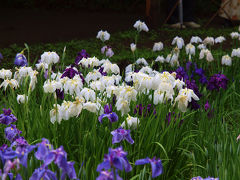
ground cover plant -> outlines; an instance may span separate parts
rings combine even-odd
[[[240,75],[238,71],[240,52],[239,45],[240,35],[238,30],[227,29],[223,37],[220,31],[209,30],[207,36],[203,37],[203,31],[195,31],[195,36],[189,37],[188,31],[180,32],[172,37],[157,39],[157,32],[150,32],[145,22],[137,21],[134,25],[134,29],[124,33],[120,33],[112,37],[107,31],[98,31],[96,40],[88,42],[73,41],[65,44],[60,43],[55,46],[47,45],[29,47],[26,43],[24,47],[14,46],[1,50],[1,58],[5,69],[0,70],[1,83],[0,88],[1,101],[0,106],[3,110],[0,119],[1,144],[0,153],[0,176],[4,179],[104,179],[201,179],[236,179],[240,178],[239,138],[239,106],[240,94],[239,85]],[[13,67],[3,59],[11,59],[13,52],[15,57]],[[171,30],[163,29],[166,36]]]

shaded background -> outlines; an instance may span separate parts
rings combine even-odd
[[[9,0],[7,1],[2,1],[0,5],[0,48],[6,47],[14,43],[19,44],[26,43],[30,44],[42,42],[42,43],[64,41],[74,39],[85,39],[95,37],[98,31],[102,29],[107,30],[110,34],[116,32],[131,29],[135,21],[139,19],[145,21],[150,28],[159,28],[166,17],[167,11],[166,13],[167,0],[152,0],[153,6],[152,4],[151,14],[153,18],[150,19],[145,17],[145,0]],[[196,16],[199,23],[202,24],[206,23],[211,16],[218,10],[218,5],[213,3],[211,0],[197,0]],[[215,0],[220,6],[221,0]]]

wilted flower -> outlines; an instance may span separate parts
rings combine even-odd
[[[156,158],[157,157],[154,157],[151,159],[147,157],[148,158],[142,159],[140,159],[135,162],[135,165],[142,165],[150,163],[151,164],[152,172],[152,178],[154,178],[162,174],[163,172],[163,168],[161,160]]]
[[[130,47],[130,48],[133,53],[136,49],[136,44],[132,43],[131,42]]]
[[[11,109],[4,109],[3,107],[3,114],[0,114],[0,123],[3,124],[8,125],[18,120],[17,119],[13,114],[10,113],[12,112]]]
[[[153,49],[154,53],[156,51],[161,51],[163,48],[163,43],[161,42],[157,42],[159,43],[154,43]]]
[[[97,35],[96,38],[102,40],[100,41],[104,42],[110,39],[110,34],[106,31],[104,31],[100,30]]]
[[[148,32],[149,30],[146,24],[144,23],[146,22],[142,22],[139,20],[137,21],[136,21],[133,27],[137,29],[138,33],[139,32],[143,31]]]
[[[18,66],[27,66],[28,64],[26,57],[21,53],[17,53],[15,59],[14,64]]]
[[[135,141],[131,138],[130,131],[131,130],[126,130],[121,127],[117,129],[111,132],[111,133],[113,136],[112,140],[112,144],[118,143],[122,141],[123,140],[125,140],[131,144],[135,143],[133,142]]]
[[[116,113],[114,112],[112,112],[112,106],[111,104],[109,105],[105,105],[104,108],[104,114],[100,115],[98,118],[99,122],[102,123],[102,119],[105,117],[107,117],[111,123],[116,122],[118,119],[118,117]]]

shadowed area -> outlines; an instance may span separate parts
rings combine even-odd
[[[131,28],[136,20],[143,17],[139,14],[123,13],[107,11],[94,11],[96,12],[84,10],[79,11],[73,10],[74,11],[50,10],[12,9],[5,8],[0,10],[0,17],[1,21],[0,30],[0,47],[2,48],[14,43],[19,44],[25,43],[25,42],[29,44],[41,42],[42,43],[64,41],[74,39],[85,39],[96,36],[99,30],[107,30],[110,34],[114,32],[125,30]]]

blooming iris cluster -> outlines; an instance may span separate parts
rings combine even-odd
[[[42,139],[42,142],[36,145],[37,149],[35,153],[36,160],[37,159],[43,161],[43,163],[41,167],[35,170],[31,177],[30,176],[30,180],[41,179],[41,178],[45,179],[57,179],[56,175],[57,174],[48,169],[48,167],[53,161],[58,167],[58,168],[62,170],[62,172],[61,179],[65,179],[66,175],[67,176],[71,179],[77,179],[76,174],[74,167],[74,162],[68,162],[67,159],[67,154],[64,150],[62,146],[54,150],[52,145],[51,145],[47,139]]]
[[[226,76],[224,74],[218,73],[220,74],[215,74],[209,78],[211,79],[209,80],[207,85],[207,89],[211,90],[215,90],[219,91],[220,89],[221,88],[226,89],[227,87],[228,80]]]
[[[15,116],[11,114],[11,109],[5,110],[4,108],[4,114],[1,114],[1,124],[11,125],[5,128],[5,138],[11,143],[10,147],[4,144],[0,149],[0,158],[4,166],[3,174],[0,174],[4,180],[9,176],[10,180],[13,175],[10,170],[16,169],[17,171],[20,169],[20,165],[27,167],[28,156],[30,152],[37,148],[35,155],[36,159],[43,161],[41,167],[35,170],[30,178],[31,180],[42,179],[55,179],[57,180],[56,173],[48,169],[48,166],[53,162],[60,168],[62,173],[60,178],[64,180],[67,175],[71,179],[77,179],[74,167],[74,162],[67,161],[67,154],[64,150],[62,146],[59,148],[54,150],[52,146],[47,139],[43,139],[42,142],[35,145],[29,145],[27,141],[19,134],[23,133],[17,129],[16,125],[10,124],[16,121]],[[21,175],[17,173],[15,179],[20,180],[22,179]]]
[[[126,156],[127,156],[127,152],[123,151],[122,147],[117,147],[119,148],[114,148],[116,149],[109,148],[109,153],[104,155],[104,159],[102,163],[100,163],[97,167],[97,171],[101,173],[100,175],[101,177],[101,174],[105,174],[106,172],[105,170],[103,173],[103,169],[107,170],[116,174],[119,169],[121,171],[126,170],[124,171],[128,172],[132,170],[132,167],[129,162]],[[114,171],[115,168],[117,171],[115,173]]]

